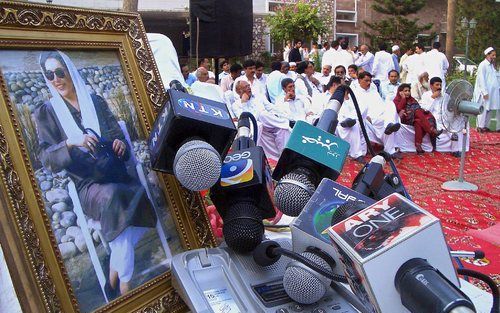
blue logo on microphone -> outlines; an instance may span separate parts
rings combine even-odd
[[[184,98],[180,98],[177,102],[180,107],[185,110],[188,110],[194,113],[225,120],[230,118],[229,114],[224,110],[212,105],[189,99]]]
[[[252,159],[245,159],[228,163],[224,163],[221,170],[221,186],[224,187],[238,184],[250,181],[253,179],[253,163]]]

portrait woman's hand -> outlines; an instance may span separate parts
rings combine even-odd
[[[78,147],[83,147],[88,149],[92,152],[94,152],[98,142],[98,140],[94,135],[86,134],[82,134],[81,136],[77,136],[72,138],[68,138],[66,141],[66,145],[70,148],[77,146]]]
[[[112,147],[114,152],[118,157],[122,157],[123,156],[125,152],[126,146],[124,142],[118,139],[114,139]]]

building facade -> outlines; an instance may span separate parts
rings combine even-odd
[[[312,5],[319,7],[320,15],[332,22],[326,27],[330,30],[326,38],[318,38],[322,41],[335,39],[342,36],[349,38],[350,45],[369,44],[367,36],[363,33],[369,32],[369,28],[362,22],[373,22],[384,17],[381,13],[376,12],[371,8],[375,0],[305,0]],[[165,34],[172,40],[180,56],[188,57],[189,39],[189,0],[138,0],[138,9],[141,14],[147,32],[156,32]],[[302,0],[253,0],[253,51],[252,56],[257,57],[264,52],[280,52],[282,44],[275,44],[268,34],[268,29],[265,22],[265,16],[271,14],[281,5],[290,5]],[[440,40],[444,42],[444,38],[446,31],[446,23],[447,1],[443,0],[428,1],[426,6],[418,14],[420,24],[433,23],[433,29],[426,34],[420,36],[425,36],[433,32],[437,33]],[[110,10],[121,10],[123,0],[52,0],[52,4]],[[31,2],[47,3],[47,0],[27,0]],[[415,18],[411,14],[409,18]]]

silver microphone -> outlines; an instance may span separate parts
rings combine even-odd
[[[182,185],[186,188],[193,191],[199,191],[208,189],[216,183],[220,177],[222,161],[220,155],[213,146],[206,142],[201,140],[190,140],[183,144],[176,153],[173,164],[173,168],[174,174]]]

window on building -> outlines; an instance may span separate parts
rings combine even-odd
[[[283,0],[268,0],[267,3],[267,12],[275,12],[280,9],[280,7],[284,6],[285,5],[290,5],[290,3],[287,3]]]
[[[358,34],[346,33],[336,33],[336,38],[334,39],[338,39],[342,37],[347,37],[348,39],[349,45],[350,47],[354,46],[358,46]]]
[[[336,21],[339,22],[346,22],[355,23],[357,20],[357,16],[356,11],[341,10],[337,10],[336,13]]]

